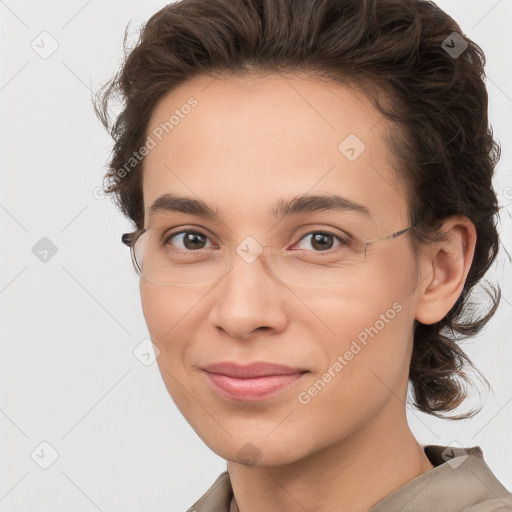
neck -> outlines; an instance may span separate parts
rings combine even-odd
[[[305,458],[284,465],[274,466],[246,466],[231,461],[227,466],[239,512],[279,511],[338,512],[366,512],[379,501],[411,480],[434,467],[429,460],[409,429],[404,410],[397,421],[397,411],[404,407],[400,402],[394,411],[384,411],[363,428],[337,442],[316,451]]]

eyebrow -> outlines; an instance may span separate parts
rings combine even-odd
[[[355,212],[371,217],[369,209],[365,206],[349,199],[336,194],[330,194],[328,195],[301,195],[290,199],[286,198],[279,199],[269,210],[270,216],[275,219],[282,217],[307,213],[312,213],[322,211],[350,211]],[[213,219],[219,219],[219,212],[201,200],[189,197],[167,193],[158,197],[153,203],[149,209],[149,217],[159,212],[170,211],[180,212]]]

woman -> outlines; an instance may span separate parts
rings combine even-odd
[[[227,462],[227,469],[190,509],[198,512],[283,510],[294,511],[480,511],[512,509],[512,496],[486,466],[480,447],[419,445],[407,424],[405,403],[409,381],[416,408],[426,413],[460,420],[479,411],[449,416],[465,399],[465,368],[473,365],[457,344],[463,337],[476,334],[495,312],[500,290],[493,289],[491,308],[478,319],[468,316],[470,295],[496,257],[498,246],[495,218],[498,208],[492,178],[499,152],[488,125],[483,53],[447,14],[424,0],[182,0],[161,10],[149,20],[119,73],[103,91],[96,110],[116,140],[106,186],[123,212],[134,221],[135,232],[123,235],[139,274],[143,311],[167,389],[182,414],[205,443]],[[106,112],[119,91],[126,104],[113,126]]]

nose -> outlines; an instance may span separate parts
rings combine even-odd
[[[267,331],[275,333],[285,330],[288,320],[284,305],[287,291],[285,285],[273,276],[262,256],[250,261],[235,253],[230,269],[214,288],[216,294],[209,317],[210,322],[218,329],[239,340],[247,340],[254,332]]]

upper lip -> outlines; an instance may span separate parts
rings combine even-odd
[[[285,375],[305,372],[308,370],[283,365],[265,362],[257,362],[247,365],[241,365],[231,362],[218,362],[206,366],[202,369],[208,372],[222,374],[230,377],[239,378],[249,378],[276,375]]]

